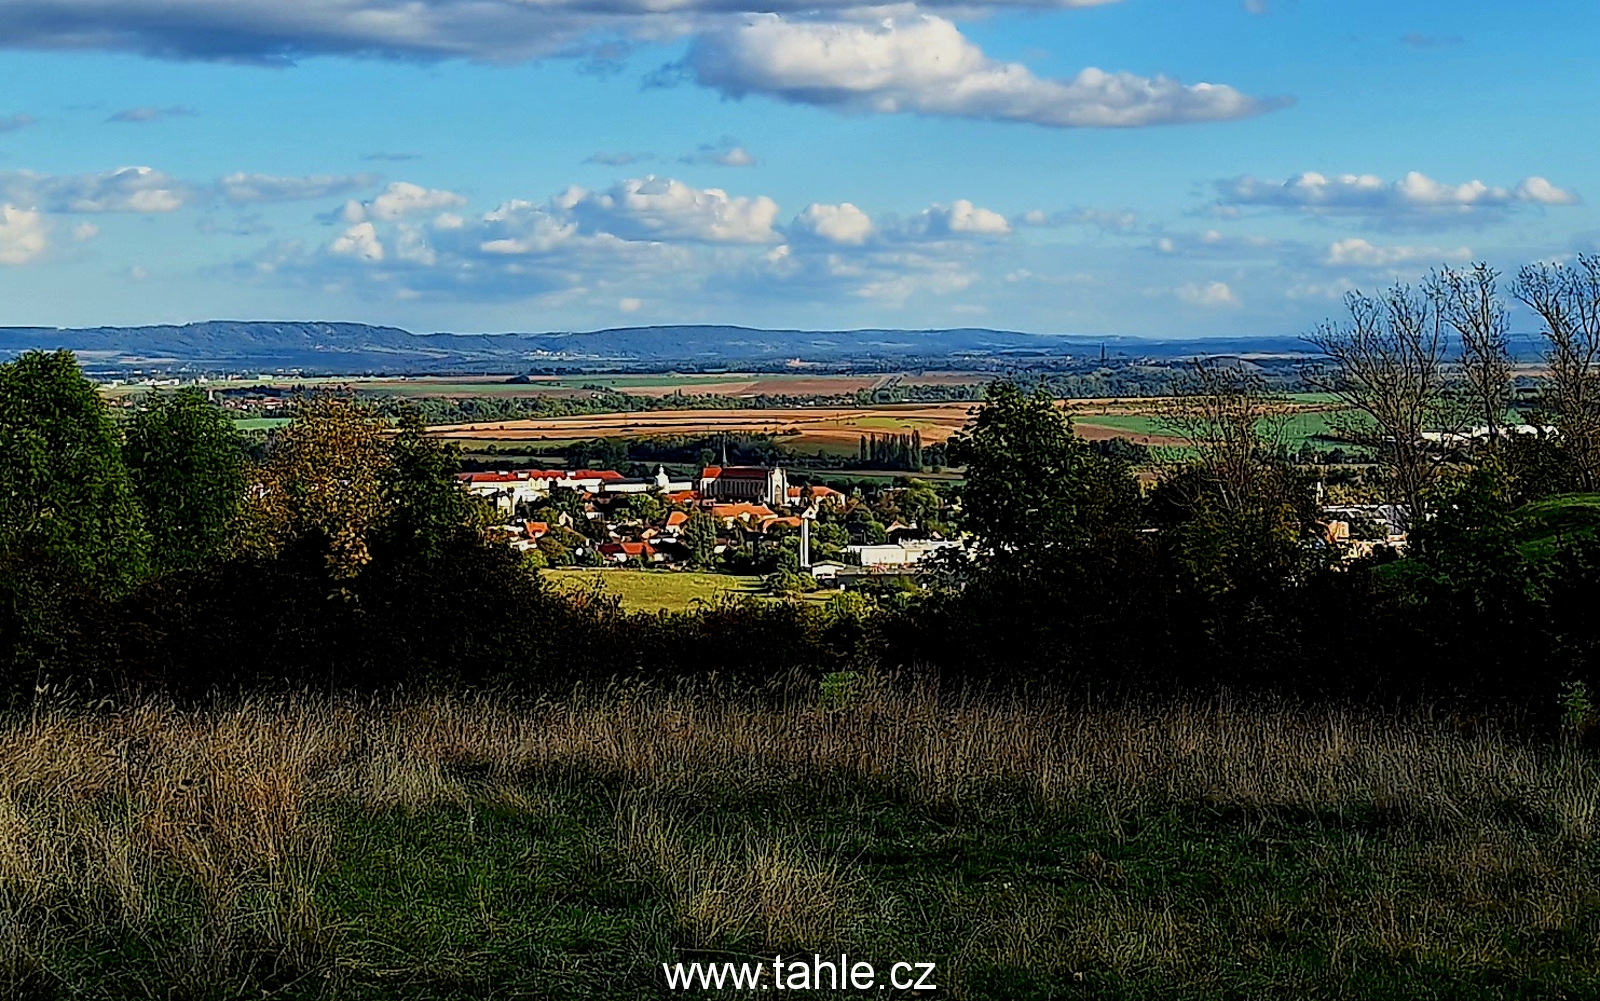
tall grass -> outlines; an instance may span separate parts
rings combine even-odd
[[[823,949],[918,917],[886,877],[869,878],[851,832],[779,831],[717,806],[743,800],[897,804],[949,823],[1008,810],[1045,830],[1070,821],[1107,846],[1061,863],[1094,892],[1065,901],[1004,884],[976,902],[952,885],[933,885],[931,904],[962,915],[960,964],[1125,974],[1161,967],[1179,977],[1216,959],[1206,949],[1262,950],[1318,921],[1328,970],[1350,969],[1371,954],[1500,966],[1520,964],[1516,943],[1582,932],[1600,896],[1592,858],[1600,799],[1600,765],[1581,749],[1526,743],[1417,718],[1218,704],[1087,708],[1044,699],[939,698],[927,691],[867,686],[841,705],[762,706],[671,694],[580,696],[561,702],[287,699],[197,710],[152,703],[121,712],[58,709],[0,724],[0,996],[314,996],[371,975],[355,931],[331,910],[321,888],[339,864],[335,833],[352,816],[437,811],[539,813],[565,793],[605,791],[611,823],[590,833],[601,861],[656,900],[674,948]],[[1170,817],[1211,818],[1270,854],[1294,830],[1300,863],[1337,885],[1340,871],[1360,866],[1376,875],[1357,894],[1328,891],[1320,902],[1261,895],[1187,903],[1138,885],[1114,849]]]

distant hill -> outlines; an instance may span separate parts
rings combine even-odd
[[[73,350],[89,369],[297,370],[317,374],[519,371],[541,368],[675,367],[693,369],[776,367],[797,363],[829,367],[922,364],[999,366],[1051,359],[1113,357],[1177,358],[1195,354],[1302,354],[1306,346],[1296,338],[1165,341],[1132,338],[1034,334],[976,328],[917,330],[868,329],[840,331],[766,330],[727,326],[665,326],[618,328],[589,332],[474,334],[415,334],[399,328],[350,323],[237,321],[208,321],[183,325],[65,329],[37,327],[0,327],[0,358],[34,348]]]

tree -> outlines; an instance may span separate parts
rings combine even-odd
[[[292,421],[279,430],[246,498],[251,530],[247,542],[260,555],[272,555],[292,543],[309,543],[323,547],[326,563],[336,578],[354,577],[371,559],[369,534],[383,522],[386,513],[385,490],[391,478],[382,422],[353,403],[319,396],[302,404]]]
[[[685,526],[681,538],[692,566],[703,568],[712,566],[716,557],[715,549],[718,538],[718,526],[716,520],[706,513],[698,510],[690,514]]]
[[[664,515],[664,508],[659,498],[647,493],[637,493],[629,496],[626,505],[629,516],[642,523],[649,523],[657,521]]]
[[[245,485],[245,464],[241,440],[226,412],[210,403],[199,388],[186,387],[171,395],[150,394],[127,426],[123,455],[151,537],[151,563],[160,572],[193,569],[221,558],[232,543]]]
[[[1600,255],[1579,255],[1575,264],[1547,263],[1524,266],[1511,289],[1513,295],[1540,316],[1546,345],[1546,392],[1564,451],[1573,468],[1577,488],[1586,492],[1600,488]]]
[[[387,455],[380,474],[380,490],[384,512],[377,536],[385,548],[406,561],[427,562],[440,557],[452,544],[475,541],[490,515],[486,502],[469,494],[454,476],[459,466],[458,447],[427,434],[420,412],[408,407],[400,412],[396,432],[386,443]]]
[[[1271,392],[1262,377],[1255,371],[1205,358],[1195,360],[1173,384],[1172,395],[1157,408],[1161,425],[1186,441],[1194,455],[1194,461],[1213,484],[1222,509],[1239,511],[1256,504],[1267,480],[1274,479],[1285,446],[1289,406],[1283,395]]]
[[[963,524],[975,537],[978,554],[994,565],[1023,573],[1078,561],[1091,551],[1112,546],[1138,527],[1138,486],[1124,464],[1099,456],[1073,433],[1070,420],[1042,386],[1028,394],[1010,381],[990,385],[987,399],[970,423],[949,441],[952,461],[966,465],[966,482],[962,497]]]
[[[1478,415],[1483,421],[1491,442],[1495,441],[1510,403],[1512,365],[1509,348],[1508,314],[1497,290],[1498,273],[1480,261],[1466,271],[1445,267],[1431,274],[1426,287],[1428,296],[1445,322],[1458,333],[1460,365],[1466,390]]]
[[[119,444],[117,430],[94,385],[82,375],[71,352],[29,352],[0,367],[0,555],[14,568],[19,560],[55,578],[118,593],[133,585],[145,571],[149,539]]]
[[[1427,430],[1458,431],[1458,414],[1450,404],[1444,366],[1447,348],[1440,319],[1426,297],[1398,284],[1379,297],[1352,291],[1345,299],[1349,320],[1324,322],[1306,339],[1326,357],[1326,367],[1307,371],[1308,382],[1336,396],[1364,420],[1346,421],[1341,430],[1353,440],[1374,449],[1386,472],[1391,497],[1406,507],[1407,519],[1415,520],[1423,510],[1424,496],[1445,456],[1427,446],[1422,434]]]

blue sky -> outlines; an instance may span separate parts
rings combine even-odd
[[[1589,131],[1600,88],[1590,49],[1600,33],[1600,6],[1562,0],[1542,4],[1277,0],[1126,0],[857,7],[848,0],[431,0],[0,0],[0,324],[89,325],[229,318],[360,320],[434,331],[585,329],[640,323],[707,322],[806,327],[983,325],[1011,329],[1167,336],[1299,333],[1337,309],[1344,291],[1420,278],[1432,266],[1483,259],[1503,268],[1600,248],[1600,166]]]

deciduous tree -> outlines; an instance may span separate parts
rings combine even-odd
[[[1560,436],[1562,449],[1571,464],[1577,488],[1589,492],[1600,488],[1600,255],[1579,255],[1574,264],[1547,263],[1524,266],[1512,288],[1512,294],[1540,317],[1546,344],[1546,396]]]
[[[225,411],[209,402],[198,387],[186,387],[172,394],[149,394],[127,426],[123,455],[152,540],[151,563],[160,573],[194,568],[220,559],[232,545],[245,484],[245,459],[240,439]]]
[[[1345,297],[1348,319],[1325,321],[1306,339],[1323,353],[1326,365],[1307,372],[1309,382],[1337,396],[1357,417],[1340,428],[1350,438],[1374,450],[1386,472],[1390,495],[1415,519],[1423,509],[1424,496],[1445,457],[1442,449],[1430,448],[1423,436],[1425,431],[1454,432],[1460,429],[1460,412],[1449,399],[1446,369],[1448,348],[1439,316],[1426,297],[1401,284],[1376,297],[1354,291]]]

